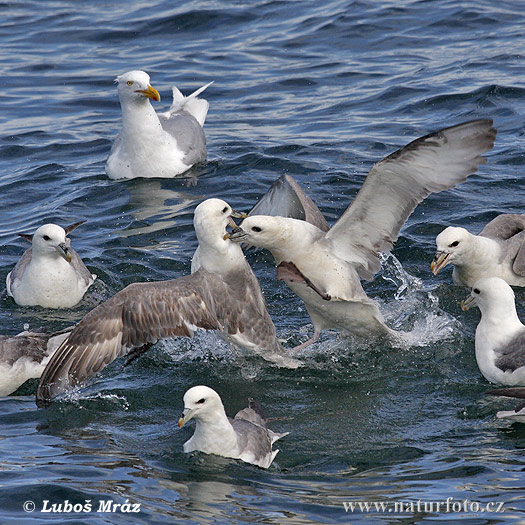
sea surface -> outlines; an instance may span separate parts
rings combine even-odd
[[[421,135],[474,118],[492,118],[498,131],[496,144],[479,171],[456,189],[429,196],[411,215],[382,271],[364,289],[379,302],[390,325],[411,333],[411,344],[399,349],[327,332],[303,356],[304,366],[297,370],[282,369],[233,348],[212,333],[160,342],[147,354],[125,368],[120,360],[105,369],[85,390],[44,410],[35,406],[36,379],[0,401],[0,523],[111,523],[264,524],[421,523],[525,523],[525,426],[497,420],[494,414],[514,402],[485,395],[491,387],[479,372],[474,355],[474,331],[481,314],[476,308],[464,314],[458,304],[469,292],[452,284],[450,267],[434,277],[429,270],[437,234],[448,225],[461,225],[475,233],[499,213],[525,213],[525,10],[522,1],[384,0],[92,1],[15,0],[0,2],[0,333],[16,334],[25,327],[58,329],[79,321],[89,310],[130,283],[187,276],[196,243],[192,222],[195,206],[208,197],[221,197],[237,209],[248,211],[284,172],[298,180],[332,224],[350,204],[372,164]],[[163,98],[156,108],[168,108],[174,83],[185,95],[213,80],[204,95],[211,105],[205,126],[209,159],[180,178],[114,182],[106,177],[103,166],[120,127],[121,112],[113,78],[132,69],[146,70]],[[18,306],[5,293],[4,279],[28,245],[17,233],[31,233],[46,221],[66,225],[82,220],[88,221],[71,234],[72,244],[98,279],[77,308],[56,311]],[[204,383],[219,392],[229,415],[244,407],[249,396],[261,402],[276,431],[290,434],[277,443],[281,451],[269,470],[214,456],[182,452],[194,426],[176,427],[186,389]],[[280,337],[289,348],[307,339],[314,330],[302,303],[276,276],[272,257],[263,250],[246,254],[258,277]],[[525,290],[516,289],[518,312],[525,320]],[[107,513],[107,501],[124,506]]]

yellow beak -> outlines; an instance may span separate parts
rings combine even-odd
[[[435,256],[431,263],[430,267],[431,271],[434,275],[437,275],[441,269],[442,269],[448,264],[448,260],[450,256],[450,253],[442,252],[436,252]]]
[[[471,307],[475,306],[475,298],[471,295],[460,302],[460,306],[463,311],[468,311]]]
[[[182,428],[185,422],[184,417],[181,416],[178,421],[178,427],[181,428]]]
[[[148,98],[153,99],[153,100],[158,102],[161,100],[159,92],[154,88],[152,86],[148,85],[147,89],[143,90],[137,90],[137,92],[142,94]]]

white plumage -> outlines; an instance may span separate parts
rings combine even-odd
[[[173,104],[167,112],[156,113],[149,100],[160,101],[160,94],[150,84],[150,77],[144,71],[131,71],[117,77],[118,91],[122,112],[122,130],[113,145],[106,163],[106,174],[112,179],[128,179],[140,177],[148,178],[155,177],[173,177],[183,173],[197,163],[206,160],[206,141],[203,128],[209,105],[206,100],[197,98],[211,83],[207,84],[185,98],[177,88],[173,87]]]

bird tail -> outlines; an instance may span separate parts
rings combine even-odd
[[[195,117],[201,126],[203,126],[206,118],[209,107],[209,103],[205,100],[196,98],[213,83],[213,81],[198,89],[186,97],[184,96],[176,86],[172,86],[173,102],[166,116],[170,117],[172,115],[183,108]]]

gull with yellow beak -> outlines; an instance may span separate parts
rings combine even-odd
[[[173,85],[173,103],[167,112],[156,113],[149,100],[160,101],[159,92],[150,85],[150,76],[142,71],[130,71],[117,77],[118,91],[122,112],[122,130],[112,146],[106,165],[106,173],[110,179],[122,179],[162,177],[167,178],[181,174],[189,169],[196,163],[206,161],[206,141],[203,128],[209,106],[207,100],[197,98],[211,83],[207,84],[186,97]]]
[[[239,459],[245,462],[256,465],[262,468],[269,468],[279,450],[272,450],[273,443],[289,433],[275,433],[266,427],[267,422],[259,406],[256,402],[251,401],[249,407],[238,412],[233,419],[227,417],[220,396],[212,389],[203,385],[190,388],[184,395],[184,410],[178,422],[179,428],[192,419],[196,421],[195,433],[183,446],[184,452],[200,451],[209,454],[213,454],[229,458]]]
[[[501,214],[487,224],[478,235],[471,234],[466,229],[459,227],[448,227],[436,237],[436,244],[437,250],[430,266],[432,272],[435,276],[450,263],[454,266],[452,277],[455,284],[472,287],[476,281],[484,277],[496,276],[503,279],[512,286],[525,286],[525,214]]]
[[[86,267],[80,257],[70,245],[70,241],[66,236],[86,221],[81,221],[64,228],[54,224],[46,224],[38,228],[33,235],[19,234],[22,238],[32,243],[32,248],[27,250],[6,278],[7,293],[21,306],[41,306],[47,308],[71,308],[80,302],[88,288],[92,285],[96,278]]]

